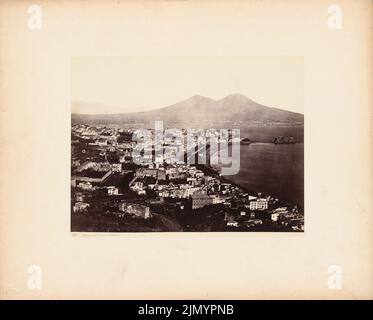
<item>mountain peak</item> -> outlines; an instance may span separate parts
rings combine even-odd
[[[237,93],[233,93],[228,95],[222,99],[220,100],[227,101],[243,101],[241,102],[253,101],[244,95]]]
[[[214,100],[208,97],[207,97],[200,95],[196,94],[198,95],[194,95],[190,98],[186,100],[197,101],[214,101]]]
[[[156,119],[162,119],[165,123],[178,124],[188,124],[209,121],[213,123],[229,122],[240,122],[244,123],[257,122],[303,123],[305,117],[301,114],[262,105],[241,94],[230,94],[220,100],[216,100],[200,95],[195,95],[185,100],[166,107],[154,110],[136,113],[127,113],[107,115],[103,115],[95,117],[85,117],[90,121],[101,121],[111,123],[150,123]],[[85,118],[81,114],[80,119]]]

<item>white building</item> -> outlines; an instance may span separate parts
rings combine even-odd
[[[118,164],[112,164],[112,172],[121,172],[122,170],[122,164],[120,163]]]
[[[89,182],[81,182],[78,184],[78,188],[80,188],[84,190],[91,190],[92,188],[92,184]]]
[[[249,209],[252,210],[264,210],[268,209],[268,200],[264,198],[260,198],[254,201],[250,201],[249,205]]]
[[[275,222],[277,221],[280,214],[281,213],[272,213],[271,215],[271,219],[274,223]]]
[[[119,193],[119,192],[118,188],[117,188],[113,186],[111,186],[107,187],[108,196],[109,195],[118,195]]]
[[[236,221],[228,221],[227,224],[227,226],[236,227],[238,227],[238,222]]]
[[[73,211],[74,213],[77,212],[86,212],[90,205],[87,203],[80,202],[76,202],[73,207]]]

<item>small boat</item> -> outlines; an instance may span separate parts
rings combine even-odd
[[[251,143],[251,140],[247,138],[242,138],[240,142],[240,144],[245,145],[247,145]]]
[[[279,137],[274,138],[273,143],[276,144],[295,144],[296,142],[294,138],[293,137],[277,136]]]

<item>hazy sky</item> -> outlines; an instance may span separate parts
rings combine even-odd
[[[74,112],[89,113],[109,113],[143,111],[167,106],[186,99],[196,94],[205,96],[215,99],[220,99],[229,94],[238,93],[245,95],[255,101],[265,105],[303,113],[303,57],[214,57],[76,57],[72,59],[71,73],[72,93],[72,100],[78,100],[93,103],[79,110],[74,106]]]

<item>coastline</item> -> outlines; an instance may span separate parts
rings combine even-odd
[[[281,202],[292,206],[296,205],[304,211],[304,195],[300,194],[305,192],[298,189],[298,184],[294,184],[294,180],[285,176],[281,182],[279,187],[266,189],[262,188],[257,188],[245,186],[241,181],[236,180],[243,180],[235,178],[240,175],[240,173],[234,176],[224,176],[220,175],[220,165],[211,166],[208,159],[207,164],[202,164],[198,165],[201,170],[217,178],[222,182],[229,183],[243,191],[251,195],[256,196],[260,193],[270,196],[277,199]],[[256,142],[251,145],[256,146],[262,145],[265,146],[274,146],[274,149],[285,147],[287,150],[287,147],[293,148],[293,146],[297,146],[297,148],[304,148],[304,142],[299,142],[291,144],[275,144],[272,142]],[[303,153],[298,160],[299,166],[303,167]],[[293,169],[297,173],[299,178],[300,171],[303,176],[304,168],[300,169]],[[241,173],[241,177],[245,177],[248,173],[243,166],[245,173]],[[293,185],[290,188],[291,191],[287,191],[289,188],[287,182]],[[300,184],[304,183],[302,180],[295,180]],[[270,184],[274,178],[268,180],[268,184]],[[275,170],[271,164],[270,170]],[[209,155],[208,145],[207,147],[207,155]],[[298,192],[298,194],[293,194],[294,190]],[[245,144],[246,147],[250,147],[250,144]],[[287,190],[285,192],[281,193],[281,190]],[[259,184],[254,182],[254,185]],[[241,164],[243,163],[241,159]],[[273,173],[268,173],[269,175]],[[272,158],[271,154],[270,158]]]

